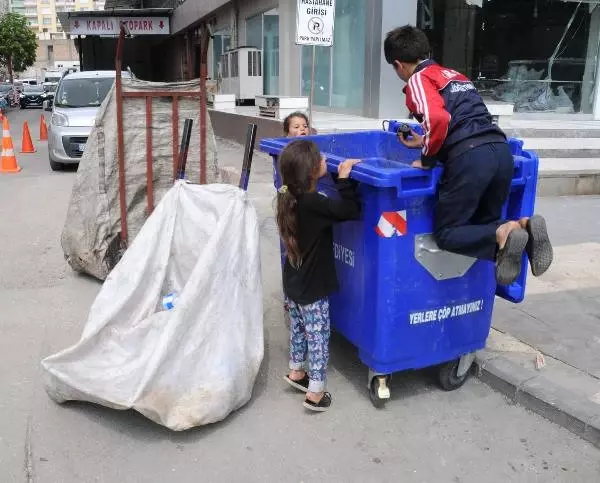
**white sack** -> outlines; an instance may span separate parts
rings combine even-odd
[[[120,206],[118,184],[117,129],[116,112],[116,93],[114,85],[99,110],[80,162],[73,188],[61,241],[66,260],[75,271],[87,273],[103,281],[119,260]],[[146,102],[144,98],[123,98],[123,107],[128,238],[130,244],[136,236],[147,218],[146,143]],[[152,98],[153,173],[155,207],[173,184],[173,104],[170,98]],[[186,169],[186,178],[194,183],[200,183],[200,111],[198,98],[182,97],[179,101],[179,141],[182,136],[185,118],[194,119]],[[123,78],[123,92],[158,91],[174,92],[178,91],[199,92],[200,80],[172,83],[159,83]],[[217,161],[216,143],[210,119],[207,113],[207,183],[221,182]]]
[[[181,430],[219,421],[248,402],[263,356],[263,315],[257,215],[245,192],[232,186],[216,184],[201,186],[178,181],[167,193],[114,270],[110,273],[92,306],[80,341],[72,347],[42,361],[46,374],[46,385],[49,395],[58,402],[73,400],[87,401],[120,410],[135,409],[150,419],[173,430]],[[171,292],[178,294],[175,308],[166,312],[162,307],[162,297]]]

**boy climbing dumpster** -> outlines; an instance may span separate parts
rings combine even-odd
[[[411,168],[410,163],[417,155],[397,141],[395,133],[382,131],[308,136],[316,143],[327,160],[328,170],[333,173],[345,158],[357,158],[363,161],[352,169],[351,177],[358,182],[363,208],[361,221],[342,223],[334,229],[334,252],[341,289],[330,298],[331,325],[358,348],[360,360],[369,368],[368,385],[371,399],[376,406],[381,406],[390,398],[389,379],[394,372],[437,366],[441,388],[451,390],[461,387],[469,376],[476,351],[484,348],[490,330],[495,295],[516,303],[524,300],[526,268],[511,286],[497,286],[494,263],[442,251],[436,245],[432,235],[436,188],[443,168],[426,171]],[[533,214],[539,160],[534,153],[522,150],[522,141],[511,139],[509,143],[514,157],[514,174],[509,198],[504,208],[504,219],[517,219]],[[271,155],[274,162],[274,182],[277,189],[281,186],[276,161],[290,139],[263,139],[260,149]],[[327,196],[338,196],[333,180],[325,177],[318,190]]]

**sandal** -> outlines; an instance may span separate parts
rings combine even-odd
[[[305,393],[308,392],[309,381],[309,377],[306,373],[305,375],[302,379],[298,380],[291,379],[288,375],[284,376],[284,380],[291,386],[300,391]]]
[[[307,409],[316,412],[324,412],[328,410],[331,405],[332,399],[330,392],[324,392],[322,397],[318,402],[314,402],[308,399],[308,398],[304,401],[303,406]]]

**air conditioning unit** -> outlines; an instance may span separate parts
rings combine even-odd
[[[231,94],[235,95],[238,103],[243,103],[247,101],[254,101],[255,97],[263,94],[262,51],[254,47],[239,47],[225,52],[221,57],[221,70],[220,74],[221,78],[220,92],[223,94]]]

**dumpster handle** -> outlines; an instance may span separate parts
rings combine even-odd
[[[399,181],[398,185],[396,186],[397,190],[397,194],[398,198],[404,198],[426,196],[433,196],[436,192],[437,186],[442,173],[442,168],[433,168],[429,177],[430,182],[428,186],[423,188],[407,189],[402,189],[402,177]]]

